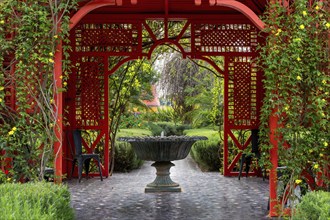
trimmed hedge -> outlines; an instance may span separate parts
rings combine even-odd
[[[74,219],[74,212],[70,204],[70,193],[65,185],[56,185],[52,183],[37,182],[35,183],[28,183],[22,184],[10,183],[0,184],[0,211],[1,209],[0,219],[7,220],[35,219],[42,220],[58,219],[67,220]]]
[[[220,151],[220,144],[218,140],[214,139],[208,139],[210,140],[200,141],[196,142],[192,147],[191,151],[190,153],[192,157],[203,171],[221,171],[222,169],[222,145]]]
[[[303,196],[301,201],[297,206],[294,212],[293,213],[292,219],[295,220],[329,220],[330,218],[330,192],[320,191],[312,191]]]
[[[134,151],[129,143],[116,141],[115,146],[115,152],[114,171],[119,172],[128,172],[134,169],[136,169],[142,166],[143,162],[142,160],[137,157]]]
[[[166,122],[159,122],[155,123],[149,122],[148,125],[149,128],[152,133],[152,136],[160,136],[163,131],[165,136],[179,135],[183,135],[184,134],[184,130],[189,129],[192,127],[189,125],[175,125],[174,123]]]

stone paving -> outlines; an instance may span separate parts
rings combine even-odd
[[[171,178],[181,185],[183,191],[178,193],[144,193],[144,187],[155,179],[155,169],[149,165],[153,162],[145,162],[141,169],[133,171],[129,173],[115,173],[110,177],[101,182],[99,177],[88,179],[82,179],[80,185],[75,178],[67,182],[72,196],[71,201],[76,213],[76,219],[83,220],[97,219],[126,220],[172,220],[176,219],[199,220],[252,220],[267,219],[268,181],[253,177],[243,178],[239,181],[236,177],[231,178],[225,177],[216,172],[202,172],[190,157],[183,160],[172,162],[176,165],[171,168]]]

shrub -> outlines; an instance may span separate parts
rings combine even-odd
[[[313,192],[309,192],[304,196],[303,196],[301,201],[297,206],[294,212],[293,213],[292,219],[295,220],[329,220],[330,218],[330,192],[320,191],[311,191]]]
[[[131,114],[122,115],[120,124],[120,128],[140,128],[144,127],[144,123],[141,116],[139,114],[135,113],[129,113]]]
[[[183,131],[186,129],[190,129],[192,127],[189,125],[177,125],[173,123],[167,122],[163,122],[155,123],[149,122],[149,128],[151,131],[153,136],[160,136],[163,131],[165,136],[178,135],[183,135]]]
[[[143,163],[143,161],[138,158],[135,153],[130,144],[126,142],[121,142],[117,141],[115,144],[115,152],[114,171],[121,172],[128,172],[134,169],[140,168]]]
[[[156,124],[151,122],[149,122],[148,125],[150,132],[151,130],[152,136],[160,136],[162,131],[163,131],[163,128]]]
[[[192,147],[191,151],[191,155],[192,157],[203,171],[217,171],[221,170],[222,166],[222,147],[219,142],[219,141],[215,139],[210,139],[212,140],[199,141],[195,143]]]
[[[0,219],[36,219],[40,220],[57,219],[74,219],[74,212],[70,205],[70,194],[66,186],[62,185],[57,185],[50,183],[40,182],[34,183],[21,184],[5,183],[7,184],[0,184],[0,206],[1,212]]]

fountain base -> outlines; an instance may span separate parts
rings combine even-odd
[[[179,184],[174,182],[170,177],[170,168],[175,165],[169,161],[158,161],[152,164],[156,169],[156,176],[155,180],[151,183],[147,184],[147,188],[146,186],[145,191],[146,193],[159,192],[182,192],[181,188]]]

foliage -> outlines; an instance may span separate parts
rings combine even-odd
[[[130,144],[126,142],[118,142],[118,140],[115,144],[115,153],[116,155],[114,163],[114,171],[121,172],[128,172],[134,169],[140,168],[143,163],[143,161],[138,158],[135,153]]]
[[[159,109],[158,107],[157,112],[152,112],[144,114],[143,116],[146,121],[153,122],[162,121],[171,122],[175,122],[175,116],[174,109],[170,106],[165,106],[160,108]]]
[[[269,142],[269,119],[273,111],[278,121],[275,135],[279,146],[279,162],[282,166],[286,166],[290,174],[291,185],[301,182],[303,170],[312,170],[314,174],[329,166],[329,153],[330,131],[329,114],[330,110],[329,99],[329,43],[329,3],[325,1],[315,1],[311,6],[308,0],[296,0],[286,7],[277,3],[271,4],[266,13],[264,20],[266,24],[265,32],[268,36],[265,44],[261,49],[261,58],[265,76],[264,84],[265,90],[265,97],[261,115],[261,135],[263,156],[262,160],[264,165],[269,165],[269,156],[267,152],[273,147]],[[293,197],[293,191],[288,193]]]
[[[63,88],[56,88],[56,84],[61,85],[54,77],[54,56],[58,43],[68,37],[69,23],[69,13],[75,9],[77,0],[70,0],[50,1],[46,0],[32,1],[6,0],[0,2],[0,118],[0,151],[4,150],[3,158],[13,158],[5,169],[9,169],[9,176],[18,181],[23,179],[34,180],[39,176],[39,180],[43,179],[43,172],[47,163],[53,159],[53,145],[56,140],[55,131],[57,127],[56,119],[61,117],[58,113],[58,109],[55,103],[56,95],[64,90],[67,82],[63,82]],[[15,104],[9,99],[15,98]],[[63,80],[68,77],[64,74]],[[63,64],[68,64],[64,59]],[[67,54],[65,49],[64,56]]]
[[[120,125],[119,129],[120,128],[139,128],[144,127],[144,123],[145,124],[141,115],[140,114],[132,113],[129,113],[122,115]]]
[[[8,183],[4,184],[0,184],[0,200],[1,214],[0,219],[41,219],[45,220],[50,219],[67,219],[69,220],[74,219],[74,212],[70,204],[70,194],[68,188],[63,185],[55,185],[50,183],[38,182],[39,183],[16,184]]]
[[[301,201],[293,212],[292,220],[328,220],[330,217],[330,192],[320,191],[313,191],[308,193],[304,196],[303,197]]]

